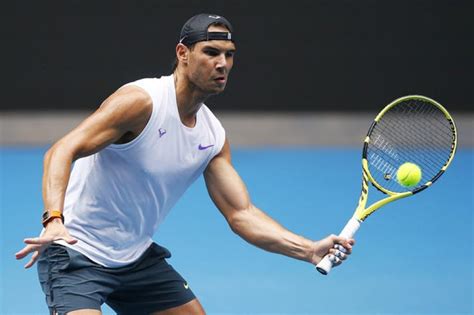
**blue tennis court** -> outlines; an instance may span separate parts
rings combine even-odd
[[[392,203],[366,221],[356,236],[357,245],[350,260],[324,278],[311,265],[284,257],[268,253],[249,245],[231,232],[222,216],[211,202],[201,178],[192,186],[175,208],[155,236],[155,241],[171,250],[173,256],[169,261],[187,280],[209,314],[473,314],[473,171],[474,149],[460,149],[446,174],[430,189],[414,197]],[[338,233],[352,213],[359,197],[361,172],[359,148],[271,148],[241,149],[234,150],[234,165],[246,183],[254,203],[290,230],[312,239],[318,239],[332,233]],[[42,208],[41,191],[42,157],[47,147],[25,148],[0,148],[1,164],[1,235],[2,257],[0,264],[0,314],[46,314],[47,310],[37,278],[36,269],[24,270],[23,266],[27,261],[15,261],[14,253],[23,247],[22,239],[39,233]],[[104,314],[112,314],[109,308],[103,307]]]

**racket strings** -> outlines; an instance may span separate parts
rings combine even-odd
[[[452,122],[447,119],[443,111],[431,103],[422,99],[409,99],[392,106],[378,121],[372,130],[367,150],[367,156],[370,172],[377,183],[386,189],[395,192],[411,191],[425,184],[436,176],[447,163],[452,153],[453,144],[455,140],[455,133]],[[399,167],[406,162],[416,163],[422,169],[422,180],[414,187],[404,187],[397,182],[396,173]]]
[[[414,117],[410,120],[423,124],[427,123],[426,119],[420,119],[420,118],[425,118],[430,115],[429,127],[431,132],[433,132],[443,139],[447,139],[446,136],[451,137],[452,135],[452,131],[445,128],[447,121],[444,115],[437,107],[431,105],[422,107],[418,104],[415,103],[413,106],[413,111],[411,114]],[[420,128],[411,128],[417,124],[408,124],[404,123],[397,125],[403,128],[409,128],[413,131],[416,131]],[[405,114],[410,114],[409,108],[405,106],[406,107],[400,110],[400,114],[407,115]],[[391,123],[397,124],[400,120],[396,120]],[[441,115],[434,115],[435,111],[437,114],[441,113]],[[425,128],[425,125],[421,127]],[[424,139],[427,140],[432,140],[430,139]],[[414,116],[419,115],[419,117]]]
[[[385,158],[390,160],[389,163],[396,165],[400,158],[399,154],[395,154],[392,152],[400,152],[400,149],[391,148],[390,151],[387,151],[387,146],[380,148],[374,146],[373,149],[377,151],[379,156],[384,156]],[[426,151],[425,156],[426,162],[429,162],[425,165],[430,166],[435,165],[438,160],[443,158],[444,156],[436,151]],[[433,147],[439,144],[432,141],[428,141],[425,145]],[[438,169],[432,166],[433,171],[438,171]],[[382,128],[382,133],[387,133],[387,131]],[[386,154],[390,152],[392,154]]]
[[[408,151],[411,159],[416,153],[420,154],[420,149],[424,149],[423,153],[426,166],[431,167],[434,171],[438,171],[439,169],[438,165],[440,160],[443,159],[447,155],[439,150],[430,150],[429,148],[449,147],[451,143],[447,142],[441,143],[438,141],[431,139],[425,139],[426,142],[421,144],[409,140],[403,145],[406,145],[408,149],[415,148],[418,146],[418,152],[412,150]],[[429,127],[418,119],[417,118],[417,123],[425,130],[429,130]],[[382,128],[381,132],[385,134],[389,133],[388,128]],[[419,132],[416,130],[407,130],[413,132]],[[397,148],[396,151],[401,152],[399,148]],[[435,134],[431,131],[431,135]],[[382,149],[378,151],[383,151]]]
[[[412,124],[407,124],[407,118],[403,118],[403,120],[398,119],[396,120],[392,119],[389,121],[394,124],[385,124],[381,122],[379,125],[381,133],[389,136],[390,142],[398,144],[399,140],[391,135],[394,131],[401,130],[405,133],[415,133],[420,135],[420,131],[419,129],[430,132],[431,136],[430,138],[425,137],[423,138],[425,142],[420,144],[419,141],[413,141],[413,137],[405,137],[403,144],[408,147],[420,146],[429,147],[442,147],[443,145],[446,147],[445,143],[440,144],[438,140],[444,135],[436,132],[440,128],[433,128],[438,126],[434,126],[432,119],[428,124],[424,119],[419,119],[427,116],[427,109],[422,107],[421,112],[419,106],[414,106],[413,110],[415,114],[419,113],[423,116],[412,115]],[[434,164],[443,156],[439,154],[439,151],[431,151],[425,149],[424,154],[427,161],[426,165],[430,166]],[[389,152],[393,162],[393,148],[391,148]],[[387,151],[387,146],[383,146],[381,151]],[[406,115],[407,111],[405,107],[402,114]],[[384,123],[390,117],[387,115],[384,120]],[[436,168],[431,168],[435,171],[438,171],[437,166]],[[398,148],[395,151],[400,152]],[[413,127],[417,125],[417,129]],[[448,137],[444,137],[445,140]]]
[[[426,156],[428,162],[432,162],[432,163],[436,164],[435,162],[439,160],[444,158],[444,154],[441,154],[437,151],[427,151]],[[424,144],[428,147],[439,147],[440,145],[439,143],[430,138],[431,139],[426,139]],[[420,124],[422,128],[426,129],[426,130],[432,126],[426,126],[426,122],[423,120],[418,120],[418,124]],[[438,136],[443,136],[445,140],[449,138],[447,137],[452,135],[442,135],[438,134]],[[442,147],[447,147],[450,143],[446,142],[442,144]],[[417,130],[410,127],[407,128],[410,129],[410,132],[417,132]],[[384,133],[389,132],[384,129],[388,127],[387,126],[383,126],[385,127],[382,127]],[[399,125],[398,128],[405,128],[405,126]],[[434,130],[438,130],[440,129],[436,129]]]

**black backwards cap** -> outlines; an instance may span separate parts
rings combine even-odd
[[[185,23],[181,30],[179,43],[183,43],[184,45],[189,46],[195,43],[200,41],[217,40],[228,40],[233,41],[233,30],[232,26],[228,20],[223,17],[218,15],[210,14],[202,13],[204,14],[199,14],[192,17]],[[208,27],[213,24],[221,24],[225,26],[230,32],[208,32]]]

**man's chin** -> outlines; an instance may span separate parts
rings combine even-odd
[[[222,93],[225,89],[225,85],[219,87],[215,87],[215,88],[209,90],[209,94],[212,95],[214,95]]]

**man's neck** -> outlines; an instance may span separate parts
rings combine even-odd
[[[178,110],[180,117],[182,123],[186,126],[191,128],[195,126],[196,122],[196,115],[203,103],[208,97],[208,95],[205,95],[190,82],[184,75],[180,74],[178,70],[176,70],[173,75],[176,93],[176,98]]]

